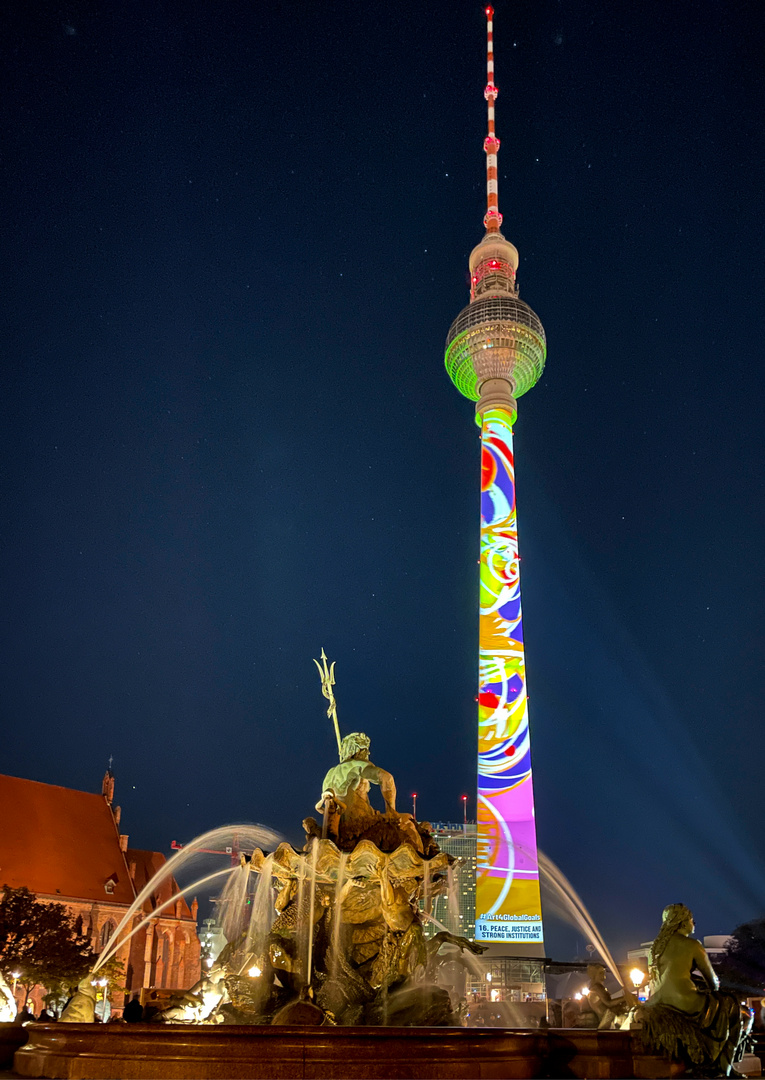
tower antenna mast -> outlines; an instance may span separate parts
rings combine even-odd
[[[484,92],[488,110],[488,133],[484,143],[487,167],[487,210],[484,220],[485,227],[489,233],[499,232],[503,219],[498,207],[498,163],[497,158],[500,142],[496,135],[495,124],[495,103],[499,92],[494,82],[493,22],[494,8],[488,5],[485,10],[487,21],[487,83]]]

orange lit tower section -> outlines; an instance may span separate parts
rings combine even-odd
[[[481,427],[482,452],[480,570],[478,737],[478,851],[476,889],[476,940],[504,944],[541,944],[543,940],[531,764],[519,569],[512,428],[517,415],[517,399],[539,380],[546,357],[546,338],[539,318],[517,295],[518,251],[501,233],[502,216],[499,211],[497,161],[499,145],[495,129],[495,103],[499,92],[494,82],[493,8],[487,7],[487,80],[488,133],[484,143],[487,163],[487,209],[484,221],[486,234],[470,255],[471,299],[453,323],[447,338],[445,362],[450,377],[462,394],[476,402],[476,418]]]

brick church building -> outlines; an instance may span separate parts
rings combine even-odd
[[[83,932],[90,937],[94,953],[98,954],[139,893],[166,861],[162,853],[129,848],[128,836],[119,832],[121,810],[114,806],[114,775],[107,769],[99,795],[0,774],[0,887],[26,887],[42,901],[57,901],[82,920]],[[154,917],[150,915],[179,890],[172,876],[161,883],[132,918],[131,927],[147,915],[150,920],[116,954],[124,965],[127,999],[162,988],[189,988],[200,978],[200,944],[197,932],[197,904],[181,898]],[[121,1013],[122,1001],[113,1001],[112,1008]],[[42,991],[32,995],[38,1007]]]

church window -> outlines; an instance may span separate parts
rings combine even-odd
[[[99,951],[102,951],[106,946],[115,928],[115,923],[109,919],[101,928],[99,938]]]

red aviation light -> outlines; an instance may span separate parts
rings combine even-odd
[[[494,11],[494,10],[491,6],[487,6],[485,10],[485,12],[488,18],[489,18],[493,17]]]

